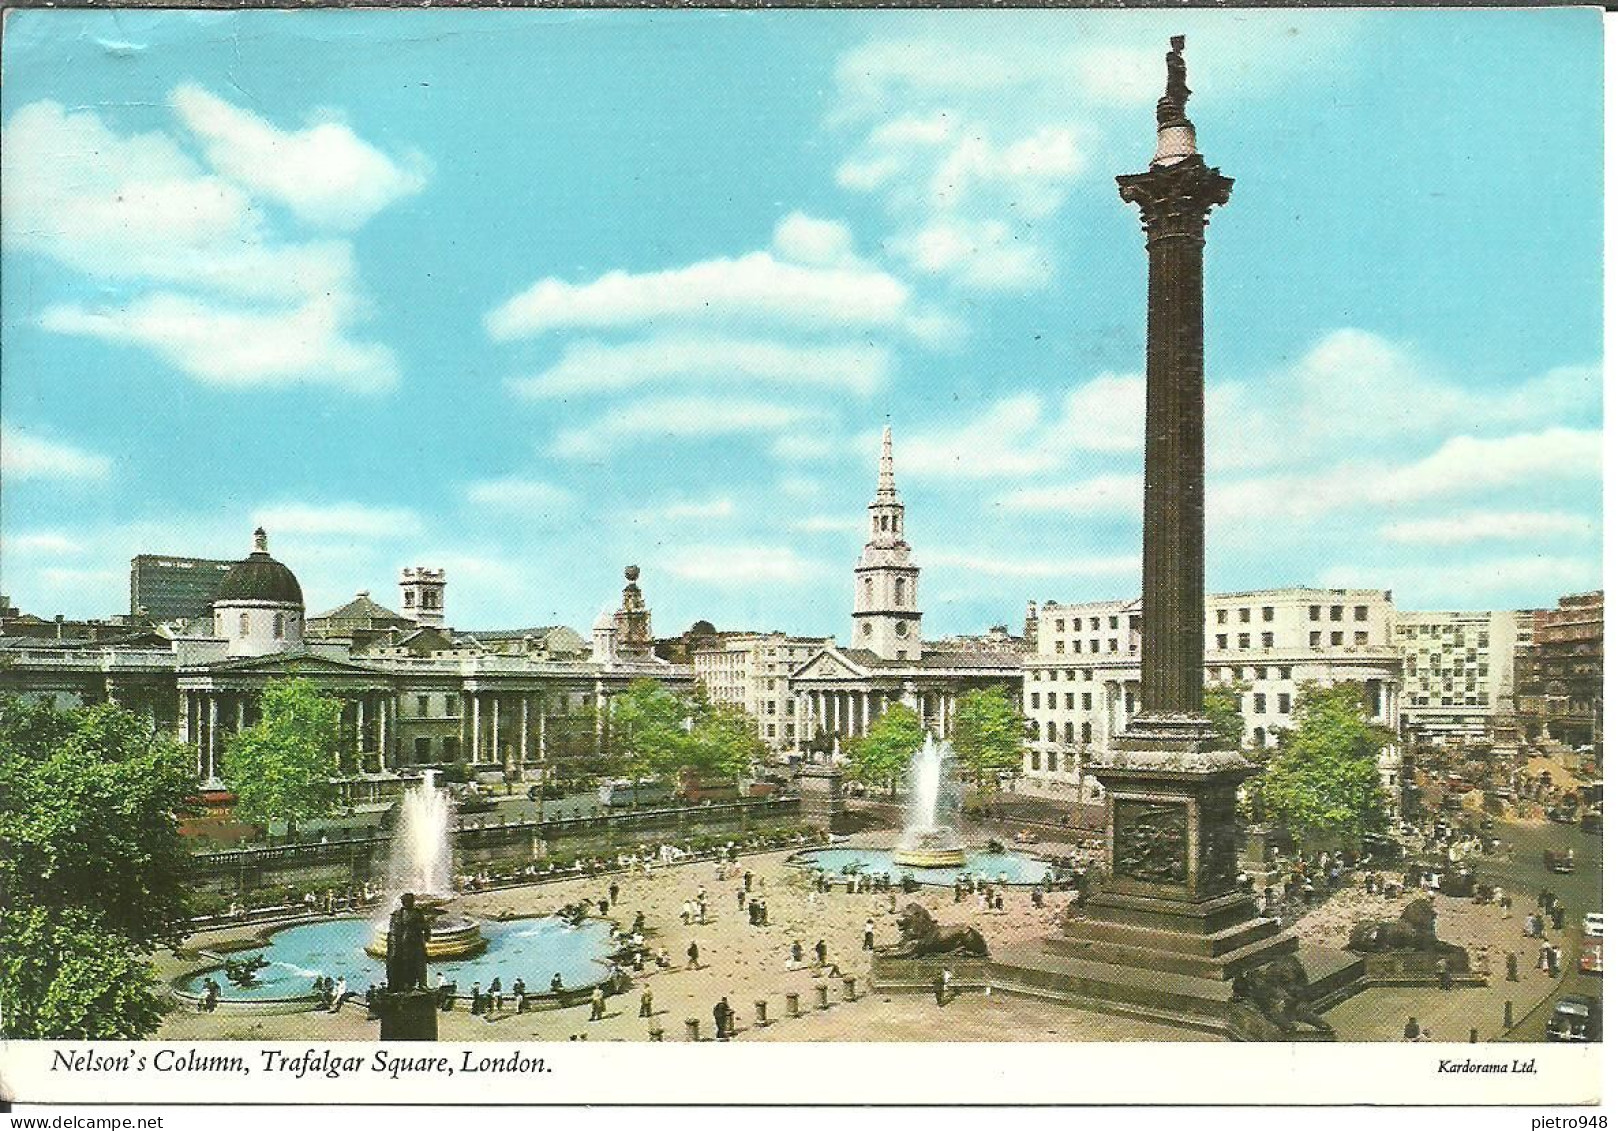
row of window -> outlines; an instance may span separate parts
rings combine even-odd
[[[1292,665],[1257,665],[1249,669],[1243,666],[1235,666],[1223,669],[1225,680],[1242,680],[1250,677],[1259,680],[1269,679],[1273,670],[1274,678],[1285,680],[1292,678]],[[1055,682],[1062,678],[1070,682],[1077,681],[1090,682],[1095,678],[1094,669],[1047,669],[1035,668],[1030,670],[1030,679],[1037,682],[1044,680]],[[1207,671],[1209,679],[1219,680],[1221,668],[1210,665]]]
[[[1092,615],[1089,619],[1089,627],[1091,631],[1100,631],[1102,617]],[[1119,629],[1120,619],[1118,615],[1111,615],[1106,618],[1108,628],[1114,630]],[[1138,615],[1130,615],[1129,620],[1129,627],[1134,630],[1139,630],[1142,621]],[[1066,631],[1066,618],[1056,618],[1055,623],[1055,631],[1060,632]],[[1074,632],[1082,631],[1084,618],[1080,617],[1074,617],[1072,623]]]

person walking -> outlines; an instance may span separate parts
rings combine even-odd
[[[1439,986],[1442,991],[1447,991],[1451,989],[1453,984],[1449,966],[1449,960],[1445,957],[1440,957],[1436,964]]]
[[[947,983],[942,969],[935,975],[934,982],[935,1003],[941,1008],[945,1003],[945,996],[947,988]]]
[[[875,927],[874,919],[869,918],[865,921],[863,944],[863,949],[867,951],[874,951]]]
[[[605,1007],[605,995],[602,987],[598,985],[593,989],[591,997],[591,1012],[589,1020],[593,1022],[604,1019],[606,1014]]]
[[[491,1012],[503,1011],[504,1001],[504,989],[501,979],[497,976],[490,982],[489,993],[491,1001]]]
[[[738,888],[736,892],[738,911],[745,910],[747,899],[747,890],[744,888]]]
[[[1518,958],[1515,952],[1506,954],[1505,964],[1506,972],[1506,980],[1510,982],[1515,982],[1519,980],[1518,971]]]
[[[731,1011],[726,997],[721,997],[713,1009],[716,1036],[717,1040],[726,1040],[732,1035],[731,1020]]]
[[[1421,1034],[1421,1029],[1416,1016],[1410,1016],[1404,1028],[1403,1034],[1406,1041],[1419,1041]]]
[[[650,987],[645,987],[640,996],[640,1005],[639,1018],[651,1018],[653,1015],[653,994]]]
[[[817,967],[823,967],[826,963],[828,950],[827,945],[824,939],[820,939],[816,943],[813,948],[816,955],[816,961]]]
[[[694,940],[689,946],[687,952],[688,961],[686,969],[699,969],[699,946]]]
[[[527,1012],[527,996],[524,978],[519,977],[513,982],[512,989],[517,1013],[521,1014]]]
[[[616,906],[621,889],[618,883],[615,881],[609,885],[609,901],[611,906]]]

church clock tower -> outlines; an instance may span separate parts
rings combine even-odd
[[[870,518],[867,542],[855,571],[855,591],[852,647],[870,650],[883,660],[916,660],[921,657],[921,613],[918,602],[919,567],[911,563],[910,547],[903,537],[904,509],[894,482],[891,428],[884,426],[877,493],[868,508]]]

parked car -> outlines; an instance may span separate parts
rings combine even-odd
[[[1587,995],[1575,994],[1566,996],[1558,1000],[1546,1025],[1546,1039],[1552,1041],[1581,1043],[1599,1041],[1601,1037],[1601,1002]]]
[[[1604,924],[1602,912],[1591,912],[1584,916],[1582,926],[1583,932],[1587,937],[1599,939],[1603,937],[1603,930]]]
[[[1598,975],[1603,975],[1603,940],[1598,937],[1586,937],[1583,942],[1579,962],[1579,968],[1582,973]]]
[[[1571,849],[1561,850],[1546,850],[1544,854],[1544,865],[1547,870],[1554,873],[1564,874],[1571,873],[1574,869],[1574,854]]]

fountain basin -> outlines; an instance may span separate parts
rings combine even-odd
[[[368,985],[386,982],[384,958],[369,953],[374,927],[370,921],[356,918],[338,918],[277,928],[265,935],[261,951],[270,962],[253,985],[239,988],[224,978],[216,961],[175,979],[172,986],[178,999],[194,1006],[210,973],[221,985],[220,1008],[235,1012],[273,1013],[306,1010],[312,1006],[311,982],[318,975],[345,978],[351,990],[362,993]],[[457,956],[441,956],[432,973],[433,981],[441,971],[464,997],[476,981],[486,987],[498,975],[509,990],[516,977],[525,978],[531,997],[540,998],[554,974],[560,974],[569,999],[611,979],[608,957],[614,949],[609,922],[593,918],[574,928],[555,916],[478,922],[478,945]]]
[[[925,866],[901,862],[898,851],[876,848],[833,847],[807,850],[794,854],[789,860],[791,864],[824,870],[835,879],[851,871],[873,875],[884,874],[897,883],[907,874],[922,885],[950,887],[962,876],[974,876],[992,883],[1018,887],[1030,887],[1056,878],[1054,868],[1045,861],[1025,853],[962,849],[964,860],[937,866]]]
[[[957,867],[964,866],[968,857],[964,846],[951,847],[943,846],[938,847],[923,846],[914,848],[901,847],[893,849],[892,858],[895,865],[926,869]]]

